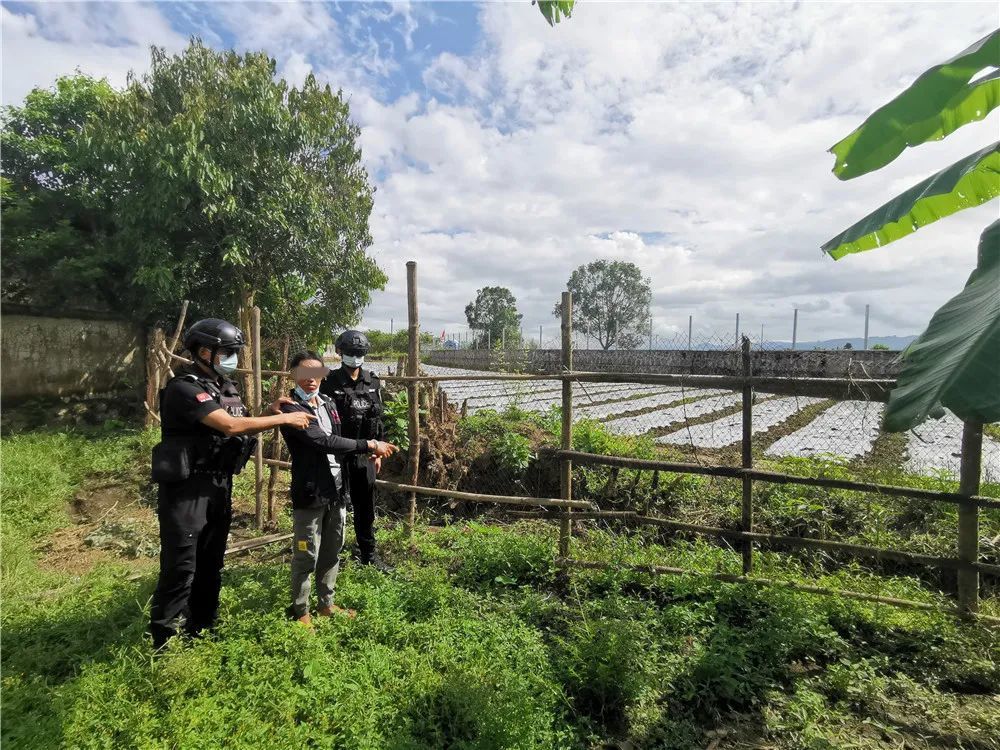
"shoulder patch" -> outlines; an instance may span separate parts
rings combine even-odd
[[[200,403],[212,400],[212,395],[206,392],[201,392],[196,395],[196,400]]]

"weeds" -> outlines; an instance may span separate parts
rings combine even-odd
[[[85,481],[129,482],[139,492],[148,440],[142,432],[120,436],[30,435],[4,442],[3,740],[12,747],[143,748],[582,748],[629,742],[635,747],[686,750],[710,745],[706,732],[727,728],[734,747],[813,748],[995,748],[1000,746],[1000,634],[947,616],[774,589],[720,583],[706,576],[656,577],[625,567],[652,564],[690,568],[708,573],[740,571],[739,553],[707,542],[612,533],[591,528],[571,540],[574,557],[610,563],[609,569],[558,575],[553,560],[556,529],[542,522],[500,527],[470,523],[417,532],[413,545],[400,527],[380,532],[380,546],[397,567],[391,576],[348,565],[338,581],[337,602],[359,610],[358,620],[321,620],[312,634],[285,619],[287,560],[233,561],[225,573],[220,627],[211,638],[173,644],[161,657],[151,658],[144,632],[154,572],[136,573],[127,561],[104,564],[79,579],[50,576],[43,589],[31,564],[31,546],[67,519],[66,503]],[[860,565],[815,574],[807,561],[762,550],[756,556],[761,575],[925,601],[943,598],[912,577],[875,574]],[[853,528],[854,521],[814,515],[813,501],[783,488],[762,500],[768,524],[806,523],[800,533],[816,533],[815,523]],[[660,478],[680,507],[709,507],[701,477]],[[7,542],[23,541],[22,566],[7,569]],[[888,528],[911,509],[903,505],[878,522]],[[493,440],[486,415],[475,439]],[[847,511],[854,498],[847,494],[835,500]],[[929,539],[940,518],[927,516]]]

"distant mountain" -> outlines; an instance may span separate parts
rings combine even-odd
[[[852,349],[863,349],[864,339],[860,337],[854,338],[843,338],[814,341],[802,341],[796,342],[796,349],[808,350],[817,349],[842,349],[850,342]],[[870,336],[868,342],[869,348],[876,344],[887,346],[891,351],[901,351],[918,337],[914,335],[908,336]],[[791,348],[791,341],[765,341],[765,348]]]

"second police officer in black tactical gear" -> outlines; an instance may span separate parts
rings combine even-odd
[[[342,359],[342,366],[334,370],[322,381],[320,391],[334,400],[342,425],[343,436],[363,440],[384,440],[385,431],[383,421],[384,408],[380,391],[380,380],[373,372],[363,369],[364,357],[371,348],[365,333],[355,330],[346,330],[338,338],[334,347]],[[377,554],[374,528],[376,491],[375,480],[380,467],[380,461],[370,462],[366,456],[347,457],[344,466],[348,479],[353,510],[353,521],[357,543],[355,558],[362,563],[371,565],[384,573],[390,569]]]
[[[220,319],[204,319],[192,325],[185,333],[184,346],[193,361],[170,380],[160,394],[161,441],[152,451],[152,478],[159,486],[157,511],[160,528],[160,575],[152,600],[150,634],[157,650],[182,628],[193,636],[214,625],[217,616],[223,560],[232,517],[232,476],[240,472],[253,452],[257,439],[250,436],[283,425],[303,429],[316,417],[303,412],[251,418],[230,375],[236,370],[237,354],[245,344],[242,332],[235,325]]]

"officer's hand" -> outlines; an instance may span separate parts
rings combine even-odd
[[[391,443],[380,441],[372,441],[376,444],[373,450],[373,455],[378,459],[389,457],[399,450],[397,446]]]
[[[304,429],[309,426],[310,422],[316,419],[315,415],[300,411],[288,413],[283,415],[286,419],[282,423],[299,429]]]
[[[295,403],[292,399],[286,396],[282,396],[268,406],[267,413],[273,415],[281,413],[281,404],[291,404]]]
[[[382,463],[382,459],[380,458],[375,458],[374,460],[376,476],[380,473]]]

